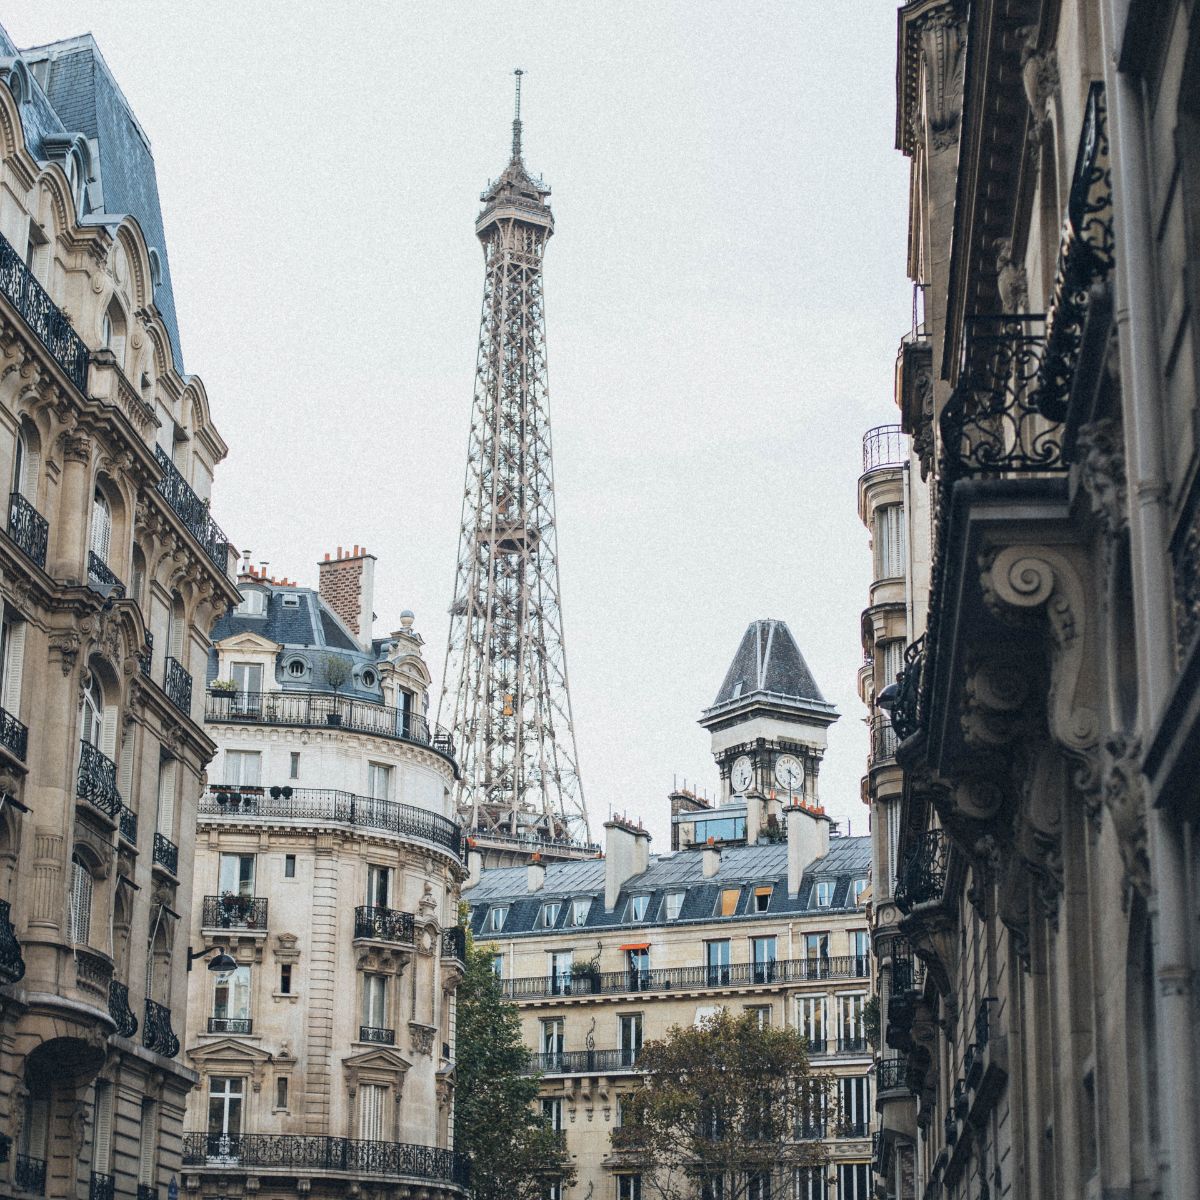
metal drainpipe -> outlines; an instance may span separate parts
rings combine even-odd
[[[1160,370],[1157,339],[1157,308],[1151,268],[1154,252],[1142,97],[1137,81],[1117,71],[1117,31],[1125,30],[1130,0],[1109,0],[1101,7],[1102,39],[1114,191],[1114,218],[1118,264],[1116,275],[1117,318],[1125,402],[1124,436],[1130,515],[1130,547],[1141,681],[1140,731],[1145,746],[1166,702],[1174,672],[1166,631],[1173,620],[1169,571]],[[1151,806],[1146,813],[1154,895],[1151,914],[1157,982],[1158,1063],[1165,1085],[1160,1094],[1160,1117],[1167,1168],[1165,1196],[1185,1200],[1198,1172],[1195,1132],[1198,1121],[1192,1081],[1191,992],[1187,929],[1188,900],[1180,840],[1163,810]]]

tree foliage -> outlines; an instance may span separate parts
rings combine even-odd
[[[569,1185],[575,1174],[559,1136],[545,1124],[534,1108],[538,1095],[538,1076],[531,1072],[531,1053],[522,1043],[518,1007],[504,999],[500,982],[492,971],[492,953],[488,946],[476,946],[468,933],[464,979],[458,991],[455,1146],[470,1162],[470,1190],[473,1200],[539,1200],[549,1179],[560,1178]]]
[[[666,1200],[709,1196],[723,1200],[743,1200],[755,1194],[755,1180],[770,1179],[773,1196],[798,1168],[820,1165],[825,1158],[821,1141],[807,1137],[814,1124],[830,1114],[832,1079],[810,1071],[807,1040],[795,1030],[760,1025],[752,1013],[738,1018],[723,1009],[696,1027],[674,1026],[663,1040],[645,1044],[638,1059],[643,1079],[623,1105],[623,1125],[611,1135],[619,1160],[642,1173],[643,1189]]]

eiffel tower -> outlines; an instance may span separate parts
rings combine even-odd
[[[518,69],[511,161],[481,195],[482,209],[474,226],[484,251],[485,279],[457,567],[439,720],[453,730],[462,775],[457,800],[460,818],[488,865],[521,860],[536,850],[545,858],[572,858],[594,853],[581,783],[569,694],[558,577],[542,278],[543,254],[554,229],[547,184],[527,171],[522,155],[521,75]]]

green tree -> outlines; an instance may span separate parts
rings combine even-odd
[[[639,1057],[640,1084],[622,1105],[623,1125],[611,1135],[620,1163],[641,1172],[643,1190],[667,1200],[687,1200],[699,1196],[722,1200],[743,1200],[760,1195],[789,1195],[795,1169],[820,1166],[825,1160],[823,1145],[813,1137],[815,1126],[830,1116],[832,1080],[826,1075],[810,1072],[807,1040],[795,1030],[760,1025],[753,1013],[739,1018],[720,1008],[714,1016],[693,1027],[672,1026],[663,1040],[646,1044]]]
[[[473,1200],[538,1200],[551,1180],[560,1179],[568,1186],[576,1177],[560,1135],[550,1128],[535,1109],[538,1096],[538,1075],[532,1069],[532,1055],[522,1042],[518,1007],[504,999],[501,983],[492,970],[492,947],[476,945],[468,933],[464,981],[458,990],[455,1145],[470,1161],[470,1190]]]

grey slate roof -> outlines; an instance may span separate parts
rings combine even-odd
[[[743,698],[756,692],[765,692],[824,703],[824,698],[811,673],[787,624],[780,620],[766,619],[752,622],[746,631],[714,702],[714,707],[734,699]]]
[[[818,880],[835,880],[832,904],[819,910],[823,912],[854,910],[851,882],[868,876],[870,868],[870,838],[848,837],[832,839],[828,853],[808,866],[796,897],[787,895],[787,847],[785,842],[724,848],[715,876],[703,876],[703,851],[683,851],[670,855],[652,856],[647,870],[627,882],[611,914],[604,911],[605,862],[601,859],[548,864],[543,888],[535,893],[528,892],[526,867],[500,868],[485,871],[477,884],[463,894],[471,909],[471,927],[480,937],[488,908],[505,903],[510,908],[503,929],[503,937],[522,933],[541,934],[553,932],[535,925],[544,900],[590,897],[602,900],[592,904],[584,929],[620,926],[642,928],[663,921],[663,898],[667,892],[686,892],[679,918],[670,924],[691,920],[713,921],[719,893],[734,886],[742,890],[734,916],[740,920],[752,915],[772,916],[809,911],[813,884]],[[630,896],[651,894],[645,921],[632,922],[625,913]],[[750,913],[755,885],[773,887],[766,915]],[[566,904],[558,919],[560,928],[568,917]]]
[[[175,367],[183,374],[184,367],[152,150],[146,137],[90,34],[23,50],[16,48],[6,31],[0,28],[0,55],[23,58],[29,64],[45,63],[32,82],[32,97],[20,107],[23,130],[30,153],[42,163],[51,158],[46,139],[79,133],[91,142],[98,161],[97,169],[104,210],[84,219],[115,226],[128,214],[136,219],[150,248],[156,250],[161,266],[161,281],[155,288],[154,301],[169,335]]]

